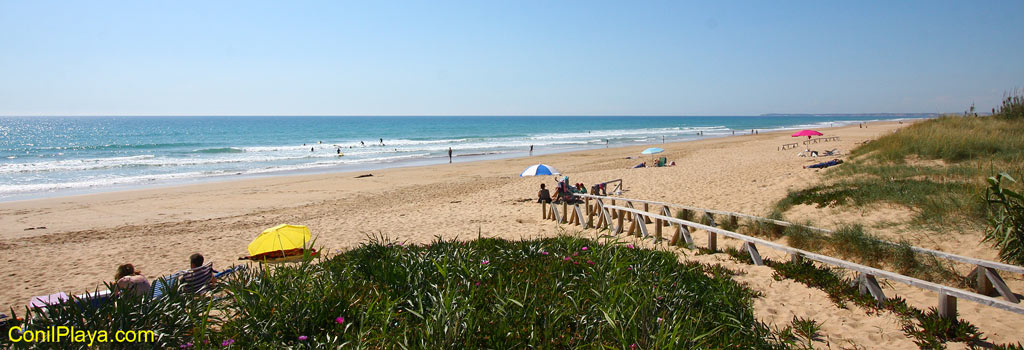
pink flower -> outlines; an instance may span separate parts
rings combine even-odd
[[[227,347],[232,345],[235,341],[234,339],[228,338],[223,341],[221,345],[223,347]]]
[[[569,257],[564,257],[563,259],[564,261],[568,261],[572,259]]]
[[[594,262],[589,260],[586,262],[591,265],[594,265]]]
[[[631,271],[634,269],[632,267],[627,267],[626,269]]]
[[[627,246],[626,247],[630,249],[634,249],[636,247],[632,244],[627,244]]]
[[[181,347],[179,348],[184,349],[188,349],[193,347],[193,343],[189,342],[186,343],[179,346]]]
[[[482,265],[486,265],[489,264],[489,260],[482,260],[481,263]]]
[[[580,249],[583,251],[587,251],[588,249],[589,248],[585,246]]]
[[[475,282],[475,286],[480,286],[480,282]]]
[[[340,316],[335,319],[335,320],[337,324],[343,324],[345,322],[345,318],[342,316]]]
[[[660,323],[664,322],[664,319],[660,317],[658,317],[657,320],[658,323]]]
[[[635,343],[634,343],[630,345],[630,349],[638,349],[638,345]]]
[[[307,336],[303,335],[302,335],[298,337],[298,340],[301,341],[305,341],[309,338]]]
[[[547,256],[545,255],[549,255],[549,252],[545,251],[542,251],[541,254]]]

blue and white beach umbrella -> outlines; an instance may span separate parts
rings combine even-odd
[[[542,164],[537,164],[527,168],[521,173],[521,177],[527,176],[550,175],[556,175],[560,174],[556,169],[550,166]]]
[[[643,154],[655,154],[659,153],[664,152],[664,150],[660,148],[655,147],[653,148],[648,148],[641,152]]]

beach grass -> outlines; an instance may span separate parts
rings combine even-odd
[[[798,205],[813,205],[819,207],[859,207],[885,210],[886,206],[898,206],[909,210],[914,214],[903,223],[915,229],[923,229],[935,235],[946,235],[953,231],[981,231],[992,225],[992,210],[985,197],[990,185],[988,178],[1002,172],[1019,179],[1024,172],[1024,118],[1020,112],[1024,107],[1024,99],[1018,92],[1004,99],[1003,105],[994,115],[986,117],[946,116],[913,124],[860,146],[852,151],[850,160],[826,173],[828,180],[823,184],[789,192],[787,196],[776,203],[774,211],[784,212]],[[798,227],[788,235],[793,244],[808,247],[831,246],[835,250],[868,261],[886,260],[904,272],[927,279],[957,280],[956,274],[933,259],[915,258],[909,247],[897,248],[867,235],[860,226],[840,228],[834,237],[814,237],[816,233],[800,231]],[[1000,250],[1002,261],[1019,264],[1024,260],[1016,251],[1024,251],[1019,243],[988,240]],[[1002,182],[1007,190],[1021,192],[1020,183]]]
[[[753,316],[752,301],[757,293],[731,280],[732,272],[719,266],[679,262],[674,252],[642,249],[614,241],[604,242],[570,236],[527,240],[482,239],[466,242],[439,239],[428,245],[407,245],[378,236],[356,248],[325,258],[266,268],[257,266],[235,273],[216,294],[222,298],[174,296],[159,300],[119,297],[97,310],[59,307],[31,326],[70,325],[100,329],[139,327],[158,329],[163,336],[159,347],[221,348],[222,344],[245,349],[307,348],[432,349],[473,348],[510,349],[514,348],[603,349],[725,348],[776,349],[793,345]]]
[[[860,207],[882,203],[901,205],[916,212],[911,224],[938,229],[953,226],[975,229],[986,225],[987,207],[981,199],[987,186],[986,178],[1004,171],[1018,178],[1024,171],[1024,118],[999,113],[988,117],[972,117],[950,116],[919,122],[860,146],[853,150],[849,162],[828,171],[828,177],[832,180],[825,184],[791,192],[775,206],[781,212],[799,204],[811,204],[819,207],[834,206],[851,206]],[[1021,109],[1019,98],[1004,108],[1008,111]]]

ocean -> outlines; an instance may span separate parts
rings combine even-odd
[[[456,162],[527,155],[531,144],[536,155],[586,149],[669,142],[749,133],[751,129],[766,131],[836,126],[866,121],[897,119],[889,116],[772,116],[687,117],[584,117],[580,116],[478,117],[165,117],[0,117],[0,201],[5,201],[234,178],[298,173],[370,170],[388,167],[447,163],[447,149],[453,148]]]

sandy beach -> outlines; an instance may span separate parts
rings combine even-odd
[[[94,289],[111,280],[118,264],[132,263],[151,279],[187,268],[189,255],[198,251],[220,268],[235,264],[249,242],[264,229],[282,223],[308,225],[319,245],[331,250],[355,247],[372,235],[380,234],[414,243],[428,243],[437,236],[449,238],[552,236],[577,229],[542,220],[540,207],[534,200],[540,183],[554,184],[553,176],[519,178],[519,171],[537,162],[552,165],[570,177],[570,182],[590,184],[622,178],[626,191],[622,196],[761,215],[789,191],[824,181],[824,172],[801,167],[828,159],[797,158],[798,149],[777,151],[779,145],[796,141],[786,131],[655,145],[666,150],[662,155],[677,163],[675,167],[630,169],[634,165],[654,158],[638,154],[647,146],[600,149],[522,158],[448,164],[358,172],[286,176],[0,203],[0,282],[0,307],[21,309],[32,296],[62,291],[77,294]],[[678,249],[680,258],[718,263],[742,273],[736,279],[765,294],[754,304],[759,319],[782,328],[796,315],[824,322],[820,348],[916,348],[915,344],[902,333],[897,317],[890,314],[870,315],[856,305],[844,310],[835,306],[823,292],[790,280],[774,281],[771,268],[739,264],[724,254],[696,256],[694,251]],[[960,316],[978,326],[992,344],[1022,341],[1023,316],[960,300]],[[980,232],[952,232],[942,239],[914,234],[903,236],[919,246],[995,261],[996,252],[980,242]],[[888,220],[895,208],[848,211],[799,207],[786,214],[790,220],[809,220],[829,229],[841,222]],[[841,136],[841,141],[813,145],[815,150],[839,148],[845,155],[859,143],[907,125],[880,121],[861,129],[858,125],[820,129],[828,136]],[[896,293],[921,310],[935,306],[936,294],[896,283],[884,287],[888,296]],[[1004,276],[1012,289],[1024,290],[1022,276]],[[719,247],[738,246],[737,241],[723,240]],[[765,249],[762,254],[783,259],[782,255]],[[697,246],[703,246],[703,236],[695,235]],[[904,233],[876,232],[887,237]],[[371,172],[373,177],[355,178]],[[595,235],[593,229],[580,234]]]

